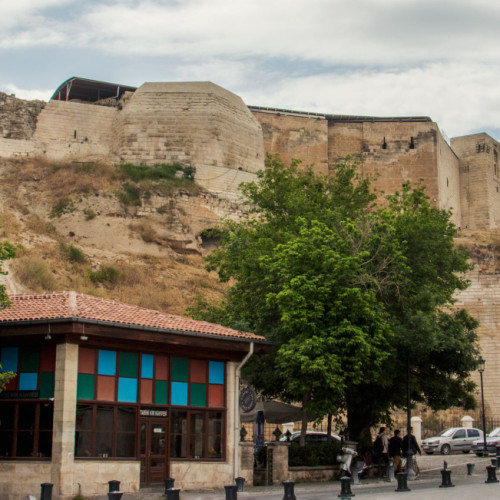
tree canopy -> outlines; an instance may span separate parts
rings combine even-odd
[[[370,178],[359,176],[356,164],[348,161],[335,165],[328,176],[316,176],[311,168],[300,168],[297,160],[287,167],[276,156],[267,158],[265,169],[259,173],[257,182],[242,184],[242,192],[250,210],[249,218],[241,223],[226,221],[220,229],[220,246],[208,256],[208,269],[217,271],[220,279],[230,283],[224,303],[217,305],[201,302],[190,311],[200,317],[264,335],[274,345],[272,354],[252,358],[245,371],[246,378],[265,395],[302,403],[309,414],[317,415],[347,413],[352,437],[360,437],[380,418],[393,408],[405,406],[406,391],[401,387],[408,363],[417,376],[413,377],[412,398],[438,408],[453,405],[473,405],[470,371],[475,368],[478,348],[475,330],[477,323],[466,311],[451,309],[454,292],[468,286],[463,273],[469,269],[466,251],[454,246],[455,227],[450,221],[450,212],[432,207],[422,187],[407,185],[378,206]]]

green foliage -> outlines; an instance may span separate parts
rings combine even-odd
[[[5,388],[9,381],[16,376],[16,373],[12,372],[1,372],[1,364],[0,366],[0,392],[2,392]]]
[[[120,202],[124,207],[133,206],[141,206],[141,192],[138,186],[128,183],[124,183],[122,186],[122,190],[118,194],[118,198]]]
[[[63,254],[70,262],[75,263],[82,263],[86,261],[86,257],[82,250],[72,245],[68,245],[62,242],[60,243],[60,249]]]
[[[47,267],[44,261],[38,258],[34,258],[26,262],[24,266],[17,270],[17,275],[22,283],[30,289],[38,291],[54,291],[57,287],[57,283],[52,272]]]
[[[464,311],[452,310],[453,294],[469,285],[462,274],[469,269],[465,250],[454,247],[455,228],[450,221],[450,213],[430,206],[423,187],[406,185],[402,192],[388,197],[388,203],[382,207],[376,206],[370,178],[358,176],[357,165],[349,161],[335,165],[328,177],[315,175],[311,168],[299,169],[296,161],[287,169],[277,157],[268,157],[265,170],[260,172],[258,182],[242,184],[242,191],[253,216],[241,223],[228,221],[219,229],[220,247],[209,255],[207,269],[217,271],[221,281],[231,283],[223,304],[211,305],[200,299],[191,312],[201,319],[218,321],[233,327],[262,334],[273,343],[272,354],[251,358],[243,375],[265,395],[289,401],[301,401],[309,414],[316,416],[348,412],[350,436],[358,438],[393,407],[404,407],[406,362],[417,376],[412,378],[412,398],[435,407],[472,404],[474,386],[468,374],[475,368],[478,349],[476,333],[477,322]]]
[[[97,283],[114,285],[118,282],[121,276],[121,272],[116,268],[112,266],[101,266],[96,272],[90,269],[87,271],[89,279],[95,284]]]
[[[61,217],[63,215],[67,213],[72,213],[75,209],[74,205],[71,199],[65,198],[60,198],[54,205],[51,210],[50,215],[51,218]]]
[[[341,452],[341,444],[336,442],[326,443],[309,444],[303,448],[296,443],[292,443],[289,448],[289,458],[288,462],[289,466],[307,466],[311,467],[318,466],[325,466],[337,464],[337,457]]]
[[[89,208],[85,208],[83,211],[83,212],[85,216],[85,220],[88,221],[94,219],[97,215],[97,214],[93,209]]]
[[[11,259],[15,257],[16,253],[16,247],[8,241],[0,242],[0,274],[4,275],[7,273],[3,271],[2,266],[3,261]],[[5,285],[0,285],[0,309],[7,307],[10,303],[6,291]]]

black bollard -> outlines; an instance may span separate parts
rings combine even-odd
[[[180,489],[176,488],[171,488],[165,491],[166,500],[179,500],[179,495]]]
[[[167,490],[174,488],[174,483],[175,479],[170,477],[164,479],[165,492],[164,495],[166,495]]]
[[[341,484],[341,491],[339,495],[337,496],[340,498],[348,498],[353,497],[356,495],[352,493],[351,488],[351,478],[347,476],[345,476],[340,478]]]
[[[287,480],[282,483],[284,487],[284,495],[283,500],[296,500],[296,498],[294,492],[294,488],[295,482],[290,480]]]
[[[119,492],[120,482],[120,481],[115,480],[111,480],[107,482],[109,487],[108,492]]]
[[[40,500],[51,500],[52,498],[52,492],[53,484],[51,483],[42,483],[41,486],[41,495]]]
[[[245,478],[241,477],[237,477],[239,478],[235,478],[237,489],[238,492],[243,492],[244,490]]]
[[[225,500],[237,500],[237,486],[235,485],[226,485],[228,486],[224,486],[225,492]]]
[[[442,480],[442,484],[441,482],[440,488],[450,487],[454,487],[454,486],[451,482],[451,470],[447,469],[443,469],[442,471],[441,469]]]
[[[108,500],[121,500],[123,493],[123,492],[114,491],[112,492],[108,492]]]
[[[408,488],[407,483],[407,473],[405,472],[401,472],[396,474],[398,485],[397,489],[394,491],[398,492],[407,491],[412,491]]]
[[[467,475],[471,476],[472,475],[473,475],[475,464],[473,463],[467,463]]]
[[[486,467],[487,471],[487,481],[486,479],[485,483],[495,483],[499,482],[496,477],[496,467],[491,465]]]

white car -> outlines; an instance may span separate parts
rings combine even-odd
[[[491,453],[496,455],[497,446],[500,446],[500,427],[497,427],[486,436],[487,454]],[[472,447],[472,451],[478,456],[483,456],[484,446],[484,439],[479,439],[473,443]]]
[[[325,443],[327,442],[327,433],[319,431],[306,431],[306,445],[312,444]],[[300,441],[301,431],[296,431],[291,434],[289,441],[298,444]],[[341,442],[341,438],[339,435],[332,433],[332,442]],[[288,441],[286,434],[284,434],[280,437],[280,441]]]
[[[424,440],[422,442],[422,448],[425,453],[430,455],[436,452],[446,455],[453,451],[461,451],[468,454],[471,450],[474,442],[483,439],[483,432],[479,429],[473,428],[457,427],[455,428],[450,428],[443,431],[438,435]]]

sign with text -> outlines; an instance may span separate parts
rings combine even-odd
[[[168,410],[164,409],[163,409],[140,408],[140,416],[143,417],[168,417]]]

